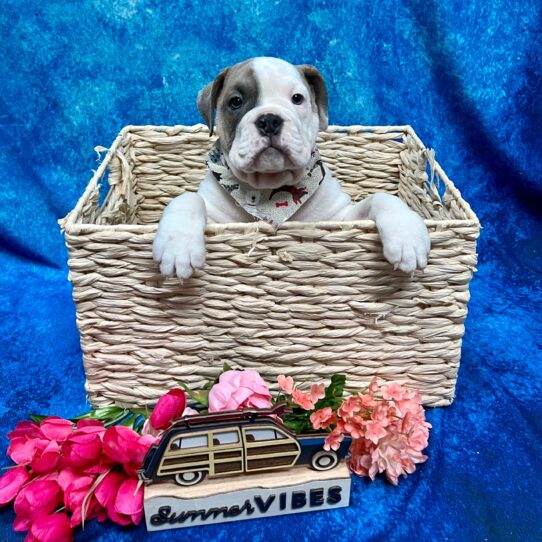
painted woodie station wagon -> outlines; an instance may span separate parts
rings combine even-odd
[[[316,470],[327,470],[335,467],[348,451],[350,440],[346,438],[337,451],[323,449],[326,433],[297,436],[274,418],[285,413],[285,405],[278,405],[270,410],[249,410],[183,417],[177,421],[163,436],[160,442],[149,449],[142,468],[139,473],[141,479],[146,483],[159,479],[174,479],[177,484],[186,486],[200,483],[206,476],[210,478],[248,473],[285,469],[298,465],[309,465]]]

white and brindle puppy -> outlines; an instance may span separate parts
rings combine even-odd
[[[224,164],[233,178],[248,186],[253,202],[257,203],[259,191],[271,189],[273,195],[282,187],[294,187],[306,175],[313,156],[318,131],[327,129],[328,122],[328,99],[324,80],[316,68],[307,65],[295,66],[276,58],[261,57],[251,59],[224,70],[198,94],[198,109],[212,132],[216,110],[216,128]],[[384,257],[396,268],[408,273],[426,267],[430,245],[429,235],[422,219],[397,197],[384,193],[376,193],[354,205],[327,167],[322,165],[323,177],[314,192],[302,202],[294,200],[298,206],[288,219],[296,221],[346,221],[370,219],[375,221],[382,242]],[[219,182],[220,178],[209,169],[197,193],[185,193],[171,201],[163,213],[153,245],[153,259],[160,263],[161,274],[186,279],[203,266],[205,259],[205,229],[207,222],[224,223],[252,222],[256,217],[241,206]]]

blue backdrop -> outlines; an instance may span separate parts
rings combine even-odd
[[[399,0],[331,2],[249,0],[223,1],[94,0],[82,1],[2,0],[0,4],[1,61],[0,66],[0,383],[0,435],[32,411],[71,416],[87,409],[83,385],[84,379],[70,285],[67,280],[66,251],[56,221],[72,208],[96,167],[94,145],[108,145],[125,124],[192,124],[200,121],[195,102],[196,94],[221,68],[251,56],[270,55],[319,66],[328,83],[332,124],[412,124],[425,143],[437,150],[437,158],[478,214],[484,227],[479,244],[479,266],[473,282],[456,400],[453,406],[428,412],[432,427],[428,462],[396,488],[382,481],[356,480],[350,509],[176,532],[191,539],[228,540],[491,540],[542,540],[541,395],[541,325],[542,213],[541,4],[539,0],[439,0]],[[145,536],[144,527],[128,530],[92,523],[77,535],[77,540],[132,540]],[[0,511],[0,540],[23,539],[11,532],[12,510]],[[7,448],[7,438],[0,437],[1,449]],[[172,536],[164,533],[152,539],[165,540]]]

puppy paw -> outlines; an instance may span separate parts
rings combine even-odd
[[[387,213],[379,218],[377,225],[383,246],[384,256],[388,262],[405,273],[410,273],[417,269],[422,269],[426,266],[430,248],[430,238],[424,222],[418,214],[406,209],[398,213]]]
[[[153,260],[160,264],[160,272],[166,276],[176,276],[182,279],[187,279],[191,277],[195,271],[199,269],[204,265],[205,259],[205,240],[203,235],[199,236],[183,233],[174,233],[166,231],[162,231],[159,229],[153,243]]]

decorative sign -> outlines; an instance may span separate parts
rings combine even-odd
[[[182,488],[175,484],[167,482],[155,483],[145,487],[144,505],[147,530],[153,531],[212,524],[345,507],[349,505],[350,497],[350,474],[346,465],[341,464],[328,472],[299,467],[285,472],[273,472],[208,480],[196,485]]]

